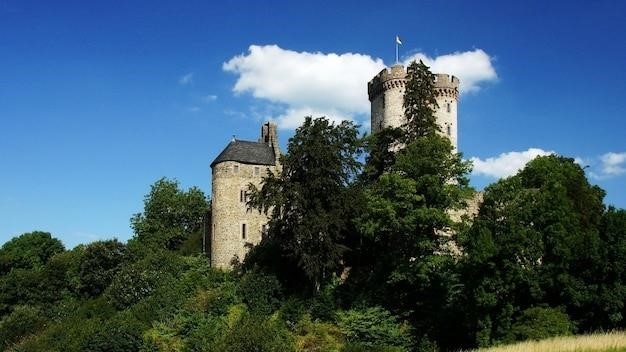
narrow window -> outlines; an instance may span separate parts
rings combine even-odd
[[[241,232],[242,238],[242,239],[246,239],[246,224],[244,224],[246,223],[242,224]]]
[[[240,202],[242,202],[242,203],[246,201],[246,197],[247,195],[245,190],[240,190]]]
[[[263,224],[261,227],[261,238],[264,238],[267,233],[267,224]]]
[[[447,135],[450,136],[451,136],[451,126],[449,125],[447,125]]]
[[[239,165],[234,165],[233,167],[233,171],[234,173],[238,173],[239,171]]]
[[[257,166],[255,166],[254,169],[254,175],[257,176],[260,174],[260,168]]]
[[[451,111],[451,107],[450,103],[447,103],[447,112],[450,113]]]

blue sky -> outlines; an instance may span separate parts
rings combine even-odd
[[[479,188],[511,173],[534,155],[553,152],[579,159],[586,167],[590,181],[607,190],[606,203],[626,208],[626,69],[626,2],[617,1],[394,1],[241,2],[175,1],[54,1],[0,0],[0,244],[21,233],[37,230],[49,231],[71,249],[75,244],[116,237],[124,241],[132,236],[128,218],[141,210],[150,185],[162,177],[176,178],[183,187],[197,186],[210,195],[210,163],[233,137],[256,140],[263,120],[278,120],[283,147],[303,114],[326,114],[334,118],[350,118],[368,129],[367,80],[383,66],[395,63],[395,35],[402,37],[401,61],[422,57],[436,70],[459,74],[464,85],[459,104],[459,149],[477,165],[471,180]]]

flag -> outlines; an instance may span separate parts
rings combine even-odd
[[[400,45],[402,45],[402,43],[399,37],[400,36],[396,36],[396,43]]]

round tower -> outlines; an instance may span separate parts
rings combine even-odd
[[[262,126],[260,141],[232,140],[211,164],[212,172],[212,210],[210,246],[211,250],[211,266],[221,268],[230,268],[233,258],[243,261],[251,245],[255,245],[259,243],[267,229],[268,215],[248,208],[248,188],[251,183],[259,188],[263,177],[267,175],[267,171],[276,172],[280,167],[278,162],[280,154],[277,137],[276,125],[272,123],[267,123]]]
[[[435,111],[435,116],[443,134],[449,138],[455,150],[458,150],[457,117],[458,94],[459,80],[456,76],[445,74],[435,74],[435,80],[434,85],[438,107]]]
[[[406,123],[403,105],[406,79],[406,69],[400,63],[389,68],[385,68],[368,83],[368,94],[371,105],[371,130],[374,134],[385,127],[400,127]],[[435,111],[435,116],[443,134],[449,138],[453,146],[457,150],[457,109],[459,81],[457,77],[445,74],[436,74],[434,84],[435,91],[438,107]]]

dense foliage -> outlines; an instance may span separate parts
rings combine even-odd
[[[130,220],[136,235],[126,244],[113,239],[65,249],[59,240],[44,232],[25,233],[0,247],[0,349],[8,351],[386,351],[451,351],[531,339],[626,327],[626,210],[603,205],[604,191],[588,182],[583,170],[570,158],[553,155],[536,158],[517,174],[486,187],[477,216],[457,216],[474,194],[467,181],[470,167],[439,132],[433,115],[432,75],[424,64],[411,64],[405,100],[408,122],[403,129],[387,129],[361,140],[352,123],[335,124],[324,118],[308,118],[289,142],[287,152],[282,158],[282,173],[266,175],[259,189],[253,190],[249,206],[270,215],[269,232],[233,271],[214,270],[203,253],[201,237],[206,234],[209,204],[200,189],[181,190],[177,182],[163,178],[154,184],[144,201],[144,210]]]

